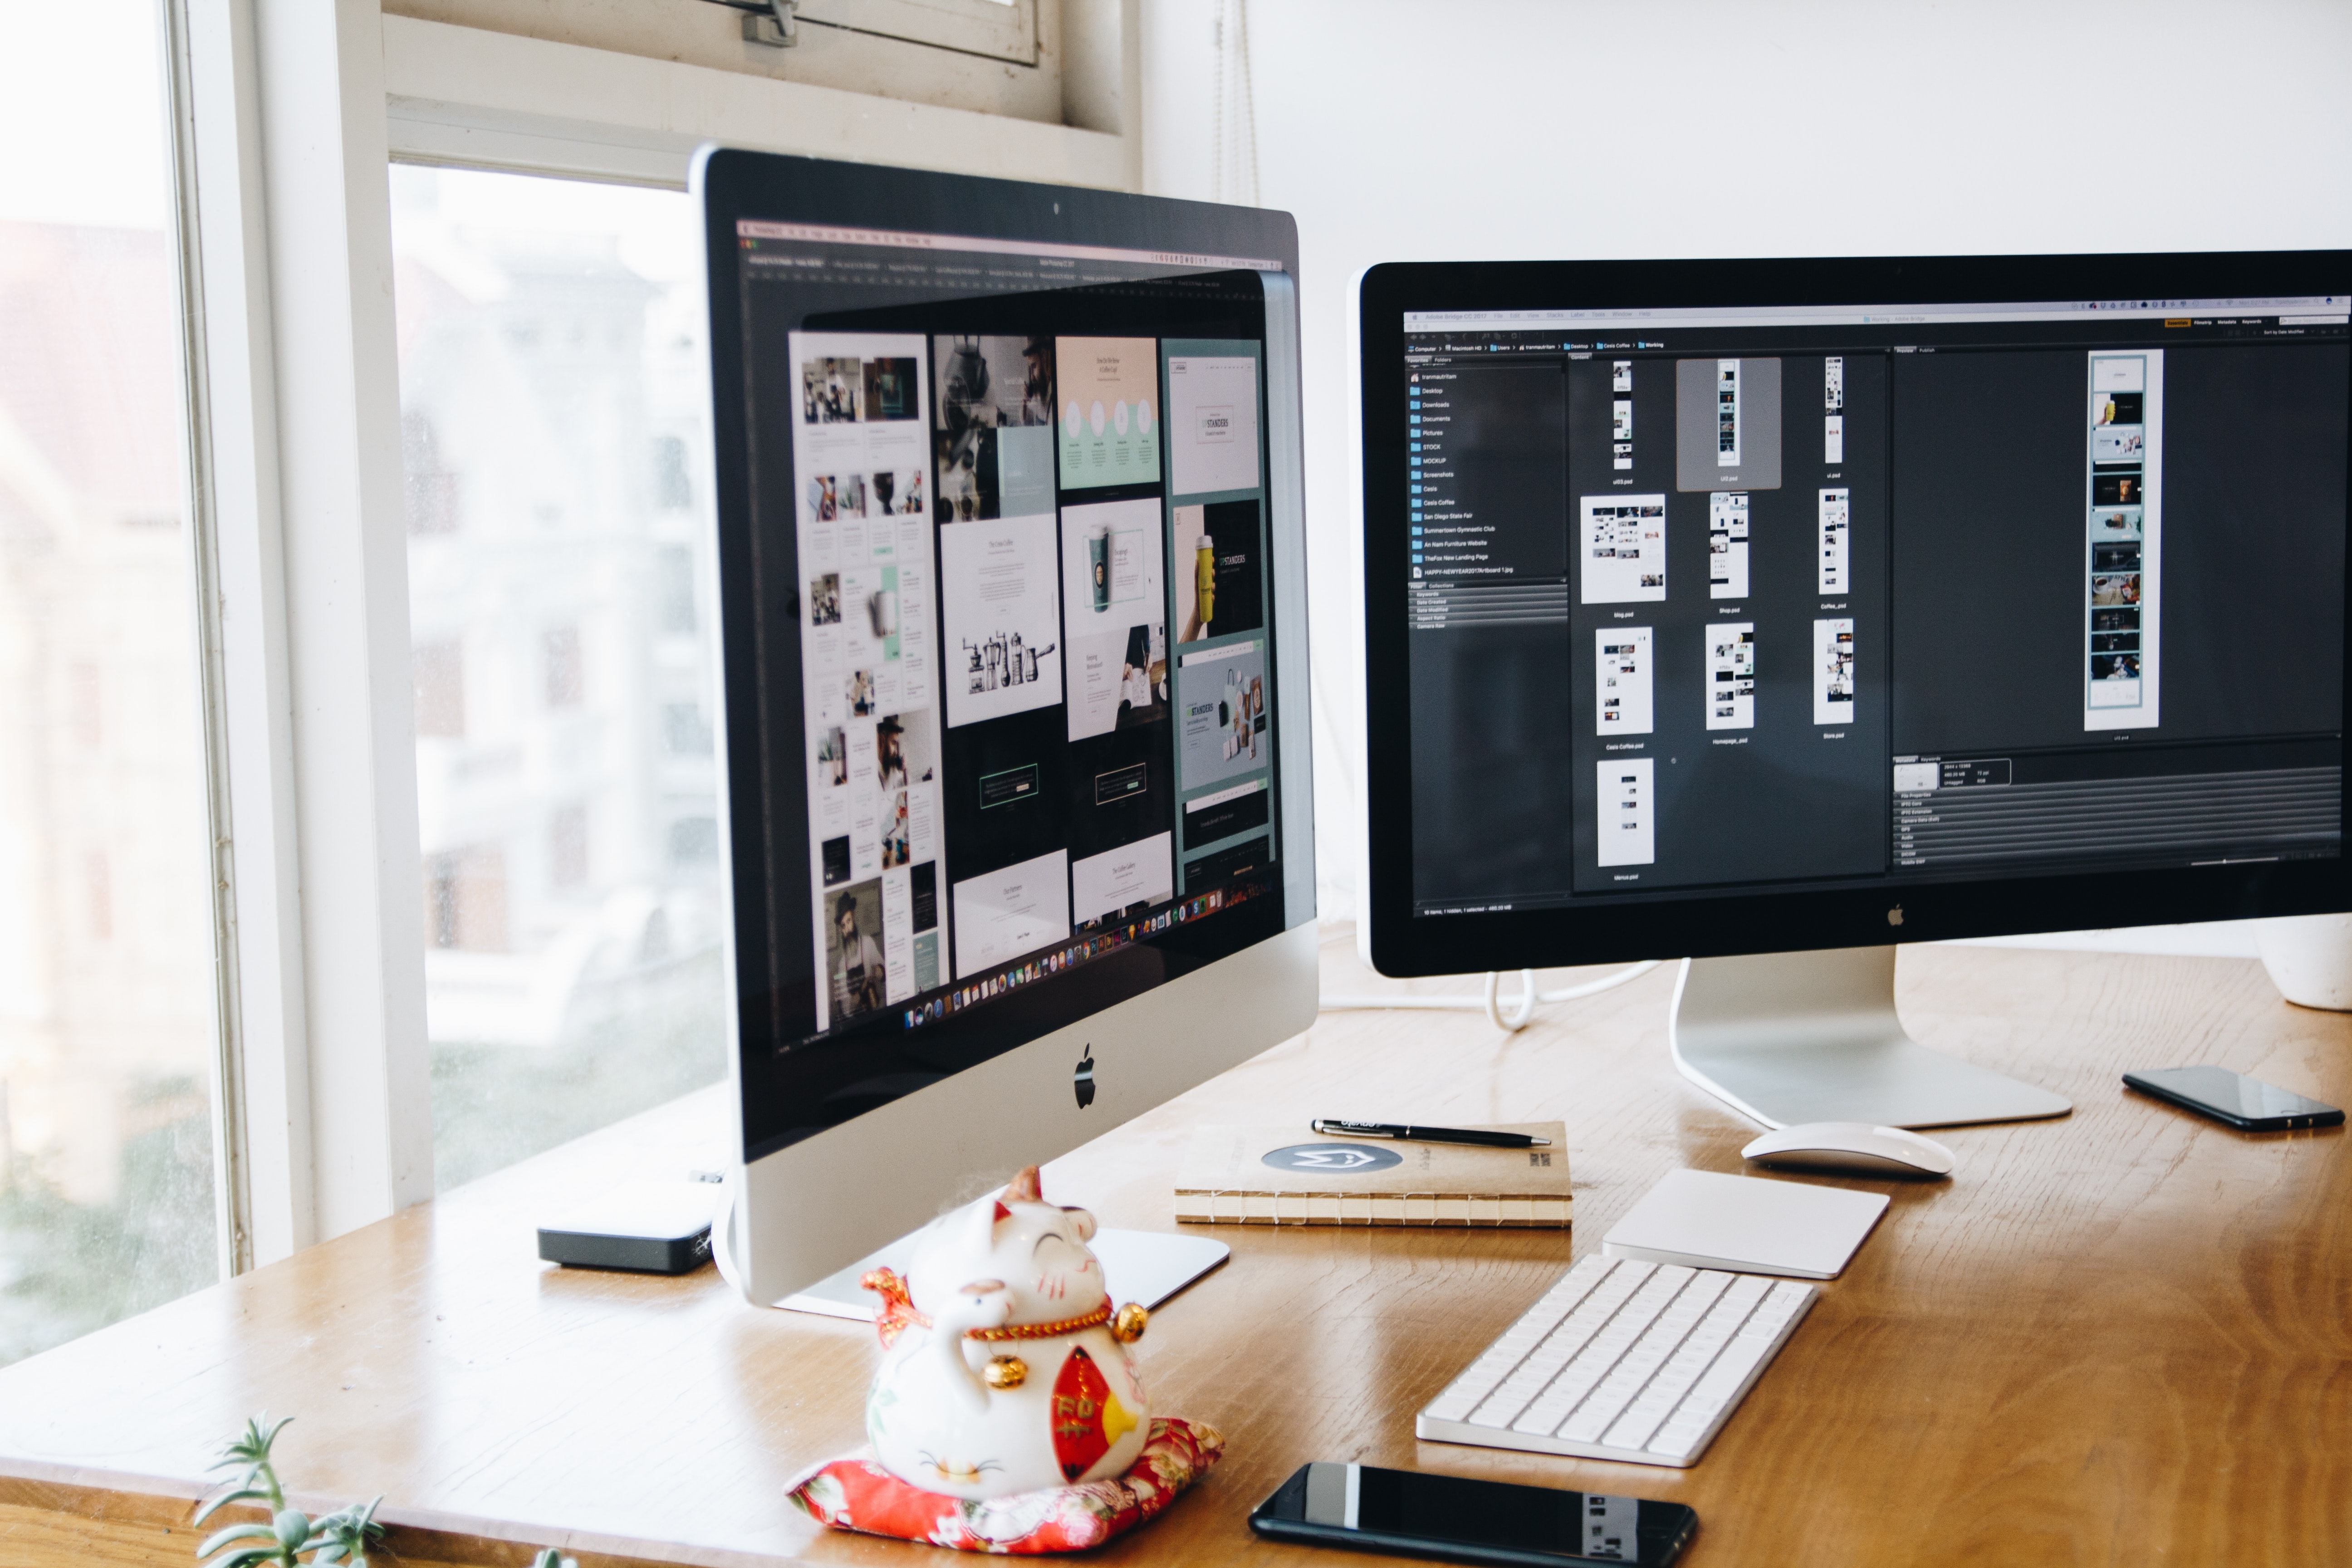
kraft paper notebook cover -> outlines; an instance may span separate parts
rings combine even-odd
[[[1565,1228],[1571,1224],[1571,1195],[1563,1122],[1496,1124],[1491,1129],[1550,1140],[1549,1148],[1505,1149],[1403,1141],[1340,1139],[1315,1133],[1303,1126],[1205,1126],[1196,1130],[1175,1189],[1177,1220],[1204,1224],[1430,1226]]]

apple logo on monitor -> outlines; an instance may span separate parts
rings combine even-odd
[[[1089,1046],[1076,1070],[1074,1077],[1074,1088],[1077,1106],[1082,1110],[1090,1107],[1095,1098],[1096,1092],[1093,1076],[1094,1067]]]

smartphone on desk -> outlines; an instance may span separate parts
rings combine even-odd
[[[2215,1066],[2128,1071],[2123,1076],[2126,1085],[2168,1102],[2213,1118],[2241,1131],[2268,1131],[2343,1124],[2344,1110],[2281,1088]]]
[[[1696,1513],[1681,1504],[1330,1462],[1304,1465],[1249,1516],[1253,1531],[1273,1539],[1475,1564],[1662,1568],[1678,1559],[1696,1529]]]

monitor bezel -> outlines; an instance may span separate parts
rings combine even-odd
[[[765,963],[740,963],[740,950],[765,951],[769,884],[757,833],[737,833],[732,803],[761,799],[760,709],[750,671],[756,667],[751,546],[753,527],[737,220],[744,218],[980,238],[1269,260],[1266,340],[1269,392],[1282,364],[1296,383],[1297,237],[1288,213],[707,146],[697,153],[690,183],[700,203],[705,318],[709,323],[719,647],[724,715],[716,738],[724,788],[719,815],[729,930],[726,952],[736,1158],[760,1167],[789,1149],[797,1162],[856,1160],[872,1129],[920,1112],[919,1090],[793,1142],[751,1144],[745,1115],[744,1041],[772,1038]],[[986,1050],[942,1082],[1016,1075],[1038,1047],[1230,963],[1280,947],[1316,918],[1306,613],[1303,448],[1296,403],[1268,395],[1266,416],[1270,629],[1276,690],[1290,692],[1275,711],[1280,902],[1271,935],[1247,905],[1205,921],[1190,962],[1171,964],[1171,979],[1106,1005],[1066,976],[1034,987]],[[1229,1029],[1217,1049],[1194,1052],[1203,1078],[1230,1065],[1229,1047],[1251,1033]],[[973,1136],[959,1153],[989,1166],[985,1138]],[[911,1178],[904,1184],[928,1215],[936,1200]],[[1268,1020],[1287,1019],[1289,1007],[1268,1006]],[[1241,921],[1230,936],[1207,929]]]
[[[2352,908],[2352,858],[2006,878],[1786,892],[1706,889],[1640,902],[1595,900],[1592,906],[1415,918],[1412,907],[1410,721],[1402,703],[1367,703],[1367,950],[1382,974],[1412,976],[1647,959],[1869,946],[1906,942],[2341,911]],[[2352,250],[2095,255],[1396,263],[1369,268],[1359,288],[1366,690],[1407,690],[1407,484],[1404,313],[1415,311],[1784,306],[2341,295],[2352,291]],[[2352,637],[2347,637],[2347,705],[2352,710]],[[2352,574],[2347,574],[2347,626],[2352,626]]]

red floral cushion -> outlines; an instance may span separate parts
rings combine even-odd
[[[1081,1551],[1097,1547],[1154,1516],[1219,1459],[1224,1438],[1213,1428],[1175,1418],[1154,1418],[1145,1445],[1131,1468],[1119,1478],[974,1501],[922,1490],[887,1472],[866,1451],[822,1464],[798,1477],[787,1489],[793,1501],[829,1527],[915,1541],[965,1551],[1005,1554],[1033,1554]]]

